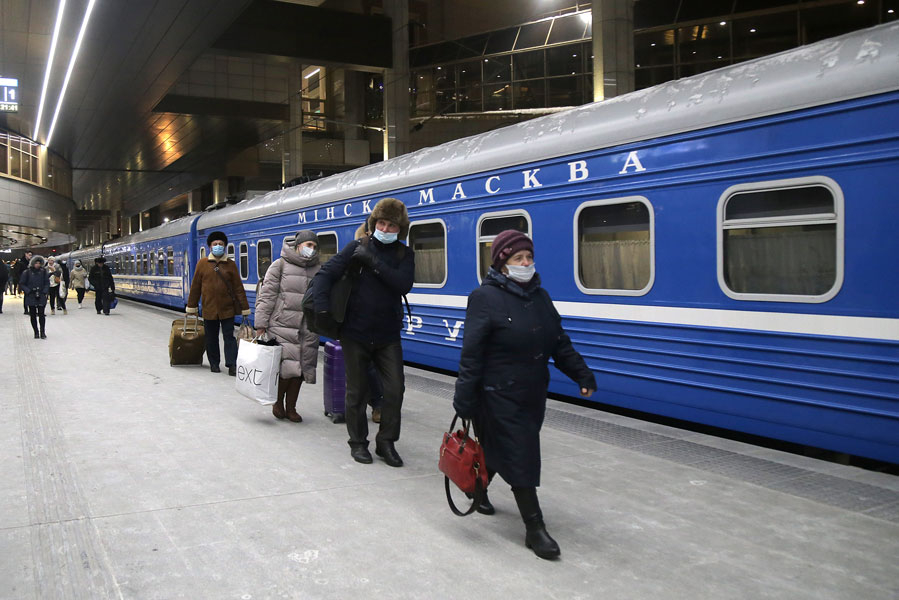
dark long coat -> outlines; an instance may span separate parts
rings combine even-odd
[[[561,327],[561,319],[547,292],[540,287],[538,275],[522,287],[491,269],[482,285],[470,294],[464,327],[463,345],[455,391],[454,406],[459,416],[473,418],[486,455],[488,469],[497,472],[513,487],[539,487],[541,462],[539,434],[545,417],[546,397],[550,377],[548,362],[552,357],[557,367],[581,387],[596,390],[596,379]]]
[[[20,276],[19,285],[24,294],[24,304],[27,308],[33,306],[38,307],[47,305],[49,290],[49,272],[42,266],[38,269],[30,268],[25,269]]]

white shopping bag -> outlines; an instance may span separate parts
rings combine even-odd
[[[271,346],[255,343],[254,341],[240,340],[236,368],[236,390],[241,394],[263,405],[273,405],[277,399],[278,385],[282,348],[278,346]]]

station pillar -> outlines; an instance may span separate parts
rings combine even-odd
[[[592,14],[593,84],[593,100],[598,101],[634,91],[633,0],[592,0]]]
[[[282,135],[282,185],[303,174],[302,138],[302,65],[297,63],[289,64],[287,81],[289,105],[289,122],[286,130]]]
[[[408,0],[384,0],[384,14],[392,19],[392,67],[384,72],[384,112],[385,120],[384,143],[384,159],[392,158],[409,152],[411,147],[410,142],[410,103],[409,86],[410,82],[409,63],[409,19]]]

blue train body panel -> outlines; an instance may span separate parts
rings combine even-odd
[[[536,266],[573,342],[598,377],[596,401],[634,410],[899,463],[899,280],[894,263],[899,253],[899,212],[894,198],[899,180],[899,71],[869,59],[861,51],[876,40],[885,55],[899,53],[899,43],[887,25],[776,56],[743,64],[455,142],[261,197],[70,255],[68,260],[102,254],[113,257],[119,294],[182,309],[208,232],[225,231],[252,307],[259,279],[297,229],[315,229],[328,256],[346,244],[380,198],[395,197],[406,203],[413,226],[429,232],[429,241],[414,241],[418,266],[402,343],[406,361],[448,370],[456,370],[462,342],[467,294],[479,285],[480,259],[490,242],[489,225],[507,217],[534,238]],[[621,265],[641,283],[594,290],[595,272]],[[624,221],[611,235],[605,221],[589,216],[617,206],[646,220]],[[552,367],[550,391],[576,397],[576,386]],[[796,282],[775,276],[782,264],[794,264]],[[815,75],[814,69],[832,62],[836,69]]]

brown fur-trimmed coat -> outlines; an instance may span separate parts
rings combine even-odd
[[[249,304],[235,263],[226,256],[218,259],[211,255],[200,260],[195,270],[188,299],[186,312],[195,314],[202,298],[202,317],[206,320],[221,320],[233,317],[239,313],[247,317],[250,313]],[[226,283],[215,271],[217,266],[221,274],[229,284],[237,302],[237,306],[229,293]]]

